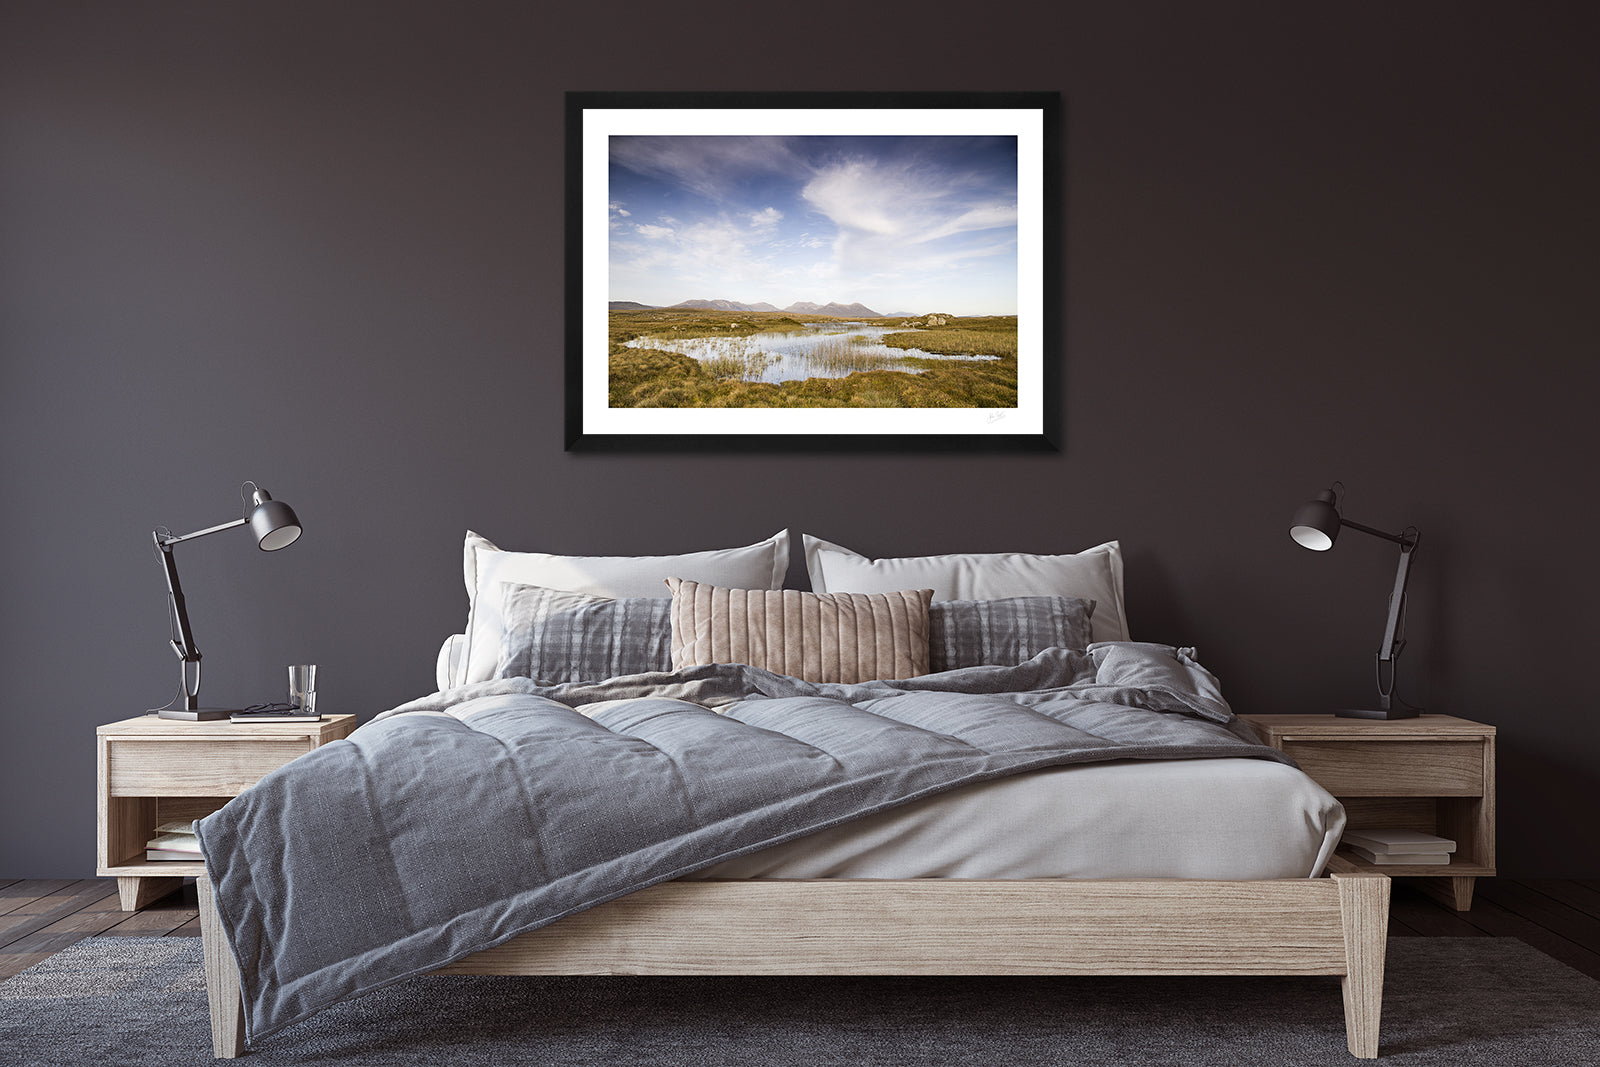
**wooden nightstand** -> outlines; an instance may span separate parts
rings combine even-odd
[[[1458,846],[1448,866],[1373,865],[1341,848],[1340,855],[1362,868],[1391,875],[1425,878],[1420,887],[1461,911],[1470,909],[1475,878],[1495,876],[1495,727],[1451,716],[1429,714],[1406,720],[1369,720],[1320,715],[1241,715],[1268,744],[1294,758],[1309,776],[1338,798],[1347,810],[1348,828],[1389,828],[1418,830],[1454,839]]]
[[[198,861],[150,861],[145,858],[146,844],[158,823],[176,819],[193,820],[212,813],[273,770],[326,743],[347,736],[357,726],[355,715],[327,715],[319,722],[235,724],[228,720],[201,722],[176,721],[145,715],[101,726],[97,729],[97,876],[117,876],[122,910],[135,911],[179,887],[183,878],[203,874],[204,864]]]

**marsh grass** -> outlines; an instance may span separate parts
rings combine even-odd
[[[763,352],[753,347],[745,337],[736,336],[705,338],[703,344],[707,351],[703,356],[695,357],[707,374],[716,379],[757,380],[762,376],[770,358]]]
[[[699,361],[707,374],[714,378],[748,381],[760,380],[769,361],[763,352],[755,351],[744,353],[729,353],[713,355]]]
[[[738,337],[760,332],[791,332],[805,329],[804,323],[785,313],[759,312],[729,312],[694,309],[655,309],[642,311],[609,311],[608,316],[608,338],[612,348],[644,335],[669,334],[679,338],[710,337]]]
[[[883,337],[881,343],[889,347],[918,348],[931,353],[950,355],[985,355],[1015,360],[1017,353],[1017,321],[1015,316],[957,319],[946,325],[890,334]]]
[[[944,326],[887,334],[880,343],[948,355],[991,355],[998,359],[969,362],[873,356],[869,367],[862,362],[838,364],[849,376],[768,383],[749,380],[753,357],[765,359],[764,354],[738,347],[744,336],[755,332],[804,329],[804,324],[785,314],[678,311],[610,312],[609,401],[610,407],[707,407],[1014,408],[1017,402],[1016,317],[959,319]],[[674,333],[681,337],[725,337],[729,344],[707,361],[656,349],[624,347],[624,342],[644,334]],[[849,338],[828,338],[841,361],[865,356]],[[729,363],[712,366],[721,357]]]
[[[748,376],[748,365],[745,357],[731,354],[717,354],[699,360],[708,375],[717,378],[735,378],[742,379]]]
[[[804,357],[809,366],[835,376],[842,376],[854,372],[893,369],[899,369],[905,362],[901,358],[860,351],[861,344],[874,342],[859,336],[827,336],[819,338],[816,344],[807,350]]]

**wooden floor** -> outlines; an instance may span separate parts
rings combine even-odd
[[[56,880],[13,880],[0,877],[0,981],[13,975],[85,937],[100,935],[137,936],[200,936],[195,888],[192,883],[138,913],[121,912],[116,879]]]
[[[1595,978],[1600,980],[1600,880],[1524,880],[1488,879],[1479,882],[1471,912],[1457,913],[1426,897],[1403,880],[1396,883],[1391,909],[1392,936],[1514,937]],[[115,879],[19,880],[0,878],[0,981],[89,936],[199,936],[196,895],[192,884],[137,913],[121,912]]]

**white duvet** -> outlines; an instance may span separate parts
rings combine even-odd
[[[1050,768],[954,790],[713,866],[689,877],[703,879],[917,878],[1248,879],[1316,877],[1334,851],[1345,824],[1343,806],[1305,774],[1285,765],[1252,759],[1133,760]]]

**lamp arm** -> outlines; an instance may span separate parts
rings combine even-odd
[[[183,535],[162,537],[158,530],[155,535],[155,541],[158,549],[166,551],[169,546],[246,524],[250,519],[246,516],[229,522]]]
[[[1391,661],[1397,657],[1404,643],[1400,630],[1400,626],[1411,564],[1416,547],[1415,540],[1402,545],[1389,607],[1383,639],[1378,654],[1379,661]]]
[[[195,645],[187,612],[185,600],[169,541],[164,541],[158,533],[155,537],[156,549],[162,561],[169,600],[169,606],[176,633],[171,643],[180,660],[186,662],[197,662],[201,657]]]
[[[172,645],[179,659],[185,664],[198,664],[202,656],[195,645],[172,549],[173,545],[246,524],[249,517],[241,518],[180,536],[162,535],[160,528],[153,532],[153,542],[162,560],[169,598],[169,606],[176,631]],[[198,670],[197,666],[194,689],[191,693],[186,669],[184,676],[184,690],[192,698],[198,690]]]
[[[1403,623],[1406,591],[1412,559],[1421,536],[1414,527],[1409,527],[1400,534],[1391,534],[1339,516],[1339,524],[1400,545],[1400,555],[1393,588],[1389,600],[1384,635],[1376,656],[1375,669],[1380,700],[1380,709],[1385,712],[1390,711],[1395,679],[1395,662],[1405,644],[1401,628]]]
[[[1406,533],[1398,534],[1391,534],[1353,521],[1340,516],[1339,521],[1341,526],[1349,527],[1379,538],[1399,544],[1404,548],[1408,544],[1408,540],[1414,548],[1416,539],[1414,535],[1408,537]]]
[[[171,645],[180,662],[180,686],[186,710],[196,709],[201,679],[201,654],[195,644],[171,545],[239,524],[231,523],[179,537],[162,537],[159,531],[153,533],[154,545],[161,559],[168,593],[168,605],[175,632]],[[192,681],[190,669],[191,664],[193,668]]]
[[[1393,589],[1389,602],[1389,608],[1383,640],[1378,653],[1379,664],[1391,662],[1399,653],[1404,643],[1399,631],[1404,608],[1404,600],[1412,558],[1420,539],[1420,534],[1413,526],[1398,534],[1391,534],[1353,521],[1340,516],[1340,525],[1350,527],[1373,536],[1396,543],[1400,546],[1401,552]]]
[[[1406,590],[1413,558],[1420,536],[1414,529],[1408,529],[1399,539],[1401,550],[1393,588],[1391,594],[1383,639],[1376,656],[1375,671],[1380,700],[1379,707],[1386,712],[1390,711],[1395,682],[1396,660],[1406,644],[1401,629],[1404,620]]]
[[[185,601],[171,548],[173,545],[246,524],[249,517],[243,517],[232,521],[179,536],[163,535],[159,529],[153,532],[153,542],[162,560],[169,598],[169,605],[177,633],[172,645],[180,660],[186,663],[198,663],[202,657],[195,645],[187,613]]]

